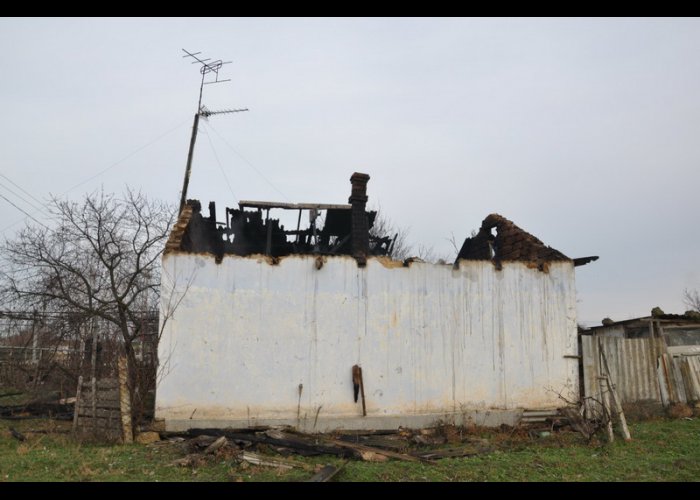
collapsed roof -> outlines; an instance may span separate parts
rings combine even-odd
[[[466,238],[457,256],[457,260],[493,260],[498,268],[501,261],[523,261],[535,263],[542,271],[545,263],[553,261],[573,261],[575,266],[583,265],[598,259],[598,256],[594,256],[572,259],[555,249],[545,245],[542,241],[499,214],[492,213],[484,219],[478,232],[475,236]],[[492,232],[495,228],[496,234]]]
[[[366,264],[366,257],[370,255],[390,255],[396,236],[374,235],[370,232],[376,217],[376,211],[365,210],[367,200],[366,187],[370,177],[366,174],[354,173],[351,178],[352,189],[348,204],[290,203],[259,201],[240,201],[238,209],[225,208],[225,222],[217,221],[215,202],[209,203],[209,218],[201,215],[201,203],[197,200],[188,200],[166,246],[166,252],[176,250],[188,252],[206,252],[214,254],[218,263],[227,254],[243,256],[261,254],[273,257],[281,257],[292,254],[351,255],[362,265]],[[297,229],[285,229],[278,219],[270,218],[271,209],[298,210]],[[308,212],[309,227],[301,228],[302,214]],[[326,212],[322,227],[320,227],[321,212]]]
[[[220,263],[225,254],[244,256],[262,254],[275,258],[293,254],[352,255],[362,267],[370,255],[392,255],[393,246],[398,235],[373,234],[371,230],[375,221],[376,211],[366,211],[368,174],[356,173],[351,176],[352,191],[347,204],[291,203],[260,201],[240,201],[238,209],[225,208],[225,222],[218,222],[214,201],[209,203],[209,218],[201,214],[201,203],[197,200],[188,200],[166,246],[166,252],[175,251],[212,253]],[[598,259],[597,256],[571,259],[559,251],[548,246],[501,215],[493,213],[485,218],[477,234],[466,239],[456,258],[455,265],[461,260],[490,260],[500,270],[502,261],[523,261],[535,264],[541,271],[546,271],[548,261],[571,261],[578,266]],[[278,219],[270,218],[271,209],[298,210],[297,229],[285,229]],[[301,228],[302,214],[308,212],[309,227]],[[326,212],[321,226],[321,212]]]

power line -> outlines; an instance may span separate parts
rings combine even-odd
[[[204,132],[207,138],[215,158],[222,173],[231,193],[233,197],[235,202],[237,203],[238,199],[233,190],[230,183],[225,171],[217,154],[212,141],[208,132]],[[208,125],[206,128],[209,129]]]
[[[17,198],[25,203],[35,210],[35,212],[33,213],[41,212],[42,208],[38,207],[29,201],[28,200],[11,189],[4,184],[0,182],[0,187],[4,188],[6,190]]]
[[[5,195],[0,194],[0,197],[4,199],[13,206],[19,210],[27,216],[42,226],[47,229],[49,229],[46,225],[40,222],[36,219],[30,214],[18,206],[10,200],[4,196]]]
[[[267,182],[267,184],[280,194],[284,198],[291,203],[291,200],[274,185],[267,177],[240,153],[209,123],[209,128],[214,131],[225,144],[240,158],[254,170],[261,178]]]
[[[14,182],[5,175],[0,173],[0,176],[4,178],[12,184],[30,197],[41,205],[43,206],[45,202],[42,201],[33,196],[33,195]]]
[[[78,187],[79,187],[101,175],[112,168],[134,156],[136,154],[152,145],[184,125],[189,120],[184,120],[177,125],[146,144],[138,148],[116,162],[110,165],[96,174],[70,188],[62,193],[59,197],[62,197]],[[12,227],[26,219],[26,218],[15,221],[1,229],[0,228],[0,233],[3,233]],[[36,211],[31,215],[23,211],[26,215],[36,221],[32,216],[41,211],[40,209]],[[47,208],[50,202],[42,203],[42,208]]]
[[[176,126],[169,130],[143,146],[140,147],[121,159],[102,170],[96,174],[81,182],[72,187],[59,196],[63,196],[74,189],[81,186],[90,181],[101,175],[112,168],[121,163],[132,157],[136,154],[145,149],[176,130],[186,123],[189,120],[184,120]]]

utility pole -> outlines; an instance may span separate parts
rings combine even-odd
[[[182,48],[185,53],[184,58],[190,57],[195,60],[191,64],[200,64],[200,72],[202,76],[200,87],[197,111],[194,117],[192,132],[189,149],[180,203],[179,212],[181,212],[185,205],[187,197],[187,192],[191,170],[194,149],[200,116],[207,118],[212,115],[247,111],[247,108],[216,111],[211,111],[202,105],[203,86],[206,84],[225,83],[231,79],[219,80],[219,71],[224,64],[228,64],[232,61],[227,61],[217,60],[213,61],[209,58],[203,59],[197,56],[202,52],[192,53]],[[207,74],[213,74],[214,80],[204,82]]]

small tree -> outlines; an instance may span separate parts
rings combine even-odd
[[[376,210],[377,213],[372,227],[369,232],[370,236],[380,238],[387,237],[394,238],[391,247],[390,257],[396,260],[403,260],[409,257],[412,250],[412,246],[408,244],[407,240],[408,232],[408,228],[398,226],[384,214],[380,206]]]
[[[700,292],[696,289],[691,290],[686,288],[684,291],[684,302],[687,307],[691,310],[700,313]]]
[[[120,334],[119,343],[126,357],[135,418],[142,416],[144,395],[154,387],[155,380],[139,375],[135,345],[144,330],[144,313],[158,310],[160,273],[160,256],[175,216],[174,208],[163,203],[149,200],[139,192],[127,189],[122,197],[100,192],[87,195],[78,203],[54,198],[47,207],[55,224],[51,227],[28,224],[13,240],[6,240],[1,246],[7,265],[0,274],[2,293],[27,309],[40,309],[80,315],[86,320],[109,325]]]
[[[389,256],[395,260],[404,260],[410,257],[417,257],[423,261],[428,262],[444,264],[453,261],[459,250],[456,244],[454,233],[447,239],[454,248],[454,257],[448,254],[439,255],[435,252],[433,247],[420,244],[415,248],[407,242],[409,229],[406,227],[400,227],[384,214],[380,207],[378,207],[374,223],[370,231],[370,236],[378,238],[389,237],[394,239]]]

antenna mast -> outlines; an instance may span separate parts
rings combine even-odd
[[[222,66],[231,62],[219,60],[211,61],[211,58],[200,58],[201,52],[192,53],[184,49],[182,49],[185,54],[182,58],[193,58],[192,64],[200,64],[200,72],[202,76],[199,92],[198,106],[194,119],[191,139],[189,148],[186,168],[179,210],[181,212],[185,206],[195,143],[198,130],[199,116],[207,118],[213,115],[249,111],[247,108],[239,109],[230,109],[218,111],[211,111],[202,105],[202,98],[204,85],[228,82],[231,79],[219,80],[219,71]],[[213,80],[205,81],[208,75],[213,76]]]

